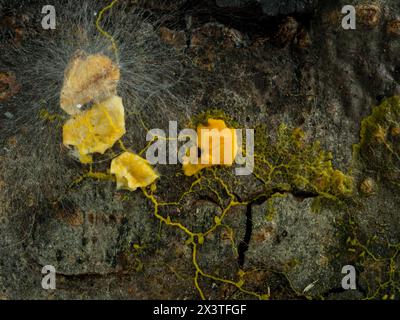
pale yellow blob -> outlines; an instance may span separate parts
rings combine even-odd
[[[102,154],[108,149],[112,147],[125,133],[125,128],[124,109],[121,97],[115,96],[95,105],[91,109],[76,115],[65,123],[63,127],[63,141],[64,145],[74,146],[78,152],[80,159],[82,163],[87,163],[91,162],[91,154],[96,153]]]
[[[216,165],[221,165],[232,166],[238,152],[238,146],[237,137],[235,129],[228,128],[223,120],[213,119],[208,119],[207,125],[199,125],[197,128],[197,145],[202,155],[195,161],[191,161],[189,157],[184,158],[183,169],[185,176],[191,176],[197,173],[202,169]]]
[[[88,55],[82,51],[78,51],[69,63],[65,72],[63,87],[61,91],[60,104],[62,109],[69,114],[72,115],[80,113],[80,106],[91,103],[98,103],[112,96],[116,95],[118,82],[120,78],[120,71],[118,66],[109,58],[101,54]]]
[[[111,166],[110,173],[116,176],[117,186],[118,189],[126,189],[131,191],[135,191],[136,189],[141,187],[145,187],[151,184],[159,177],[152,167],[150,165],[148,161],[137,155],[129,152],[125,152],[113,160],[112,161]]]

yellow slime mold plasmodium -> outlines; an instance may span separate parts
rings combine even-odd
[[[125,126],[124,109],[121,97],[115,96],[95,105],[91,109],[76,115],[65,123],[63,127],[63,141],[64,145],[70,145],[75,147],[79,154],[80,159],[82,163],[87,163],[91,162],[91,154],[96,153],[102,154],[108,149],[112,147],[125,133]]]
[[[134,192],[137,188],[141,188],[146,187],[151,184],[159,177],[150,165],[148,161],[137,155],[130,152],[124,152],[119,156],[112,160],[111,166],[110,173],[116,176],[117,186],[118,189],[126,189]]]
[[[119,68],[109,57],[99,54],[88,55],[82,51],[77,51],[65,71],[63,87],[61,91],[60,102],[61,108],[70,115],[74,115],[80,113],[80,106],[91,103],[98,103],[112,96],[116,95],[117,87],[120,77],[120,72]]]
[[[208,119],[206,126],[201,124],[197,128],[197,145],[201,153],[200,157],[194,161],[193,161],[188,157],[184,159],[183,169],[185,176],[191,176],[197,173],[203,169],[215,165],[222,165],[231,166],[233,163],[238,152],[238,146],[237,137],[235,129],[228,128],[224,120],[214,119]]]

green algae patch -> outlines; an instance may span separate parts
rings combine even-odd
[[[399,181],[400,175],[400,96],[395,96],[385,100],[378,106],[373,109],[371,115],[365,118],[361,123],[360,138],[360,143],[354,147],[355,158],[361,162],[365,168],[375,171],[382,180],[386,180],[400,187]]]

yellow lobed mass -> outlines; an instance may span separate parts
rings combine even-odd
[[[108,149],[112,147],[125,133],[125,126],[124,109],[121,97],[115,96],[95,105],[91,109],[76,115],[65,123],[63,127],[63,141],[64,145],[69,145],[74,146],[77,150],[82,163],[87,163],[91,162],[91,154],[96,153],[102,154]]]
[[[110,173],[116,176],[117,186],[118,189],[126,189],[131,191],[135,191],[138,187],[145,187],[153,183],[158,177],[157,173],[153,169],[148,162],[148,161],[137,155],[129,152],[125,152],[113,160],[112,161],[111,166]]]
[[[196,163],[195,161],[191,161],[188,157],[184,160],[183,169],[185,176],[191,176],[197,173],[203,169],[215,165],[223,165],[232,166],[238,152],[238,146],[237,137],[235,129],[228,128],[224,120],[216,119],[209,119],[206,125],[200,124],[197,128],[197,145],[200,150],[201,154]]]
[[[64,77],[64,81],[60,99],[61,108],[66,112],[71,115],[80,113],[79,106],[94,102],[97,103],[111,96],[116,95],[118,82],[120,78],[120,71],[118,66],[109,58],[101,54],[88,55],[82,51],[78,51],[68,65]]]

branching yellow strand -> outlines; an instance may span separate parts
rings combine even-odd
[[[105,12],[113,8],[113,7],[118,1],[119,0],[114,0],[107,6],[102,9],[99,14],[96,21],[96,27],[99,32],[110,40],[112,44],[112,48],[114,52],[117,64],[118,63],[119,65],[119,54],[117,45],[115,40],[113,36],[111,35],[100,26],[101,21]]]

